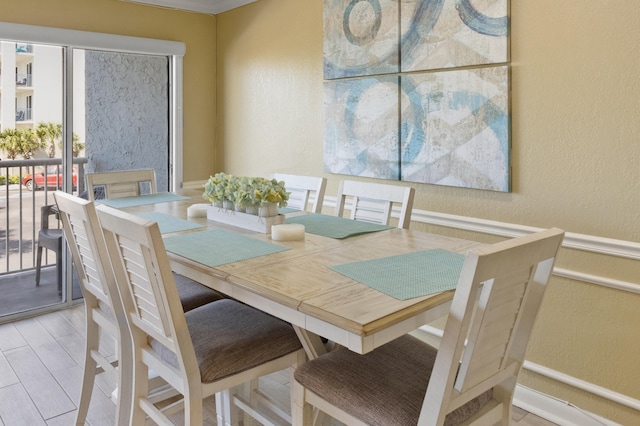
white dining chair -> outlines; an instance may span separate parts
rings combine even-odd
[[[508,425],[511,418],[511,405],[518,375],[522,367],[528,342],[564,233],[558,229],[553,229],[473,249],[466,256],[438,351],[410,334],[403,336],[362,356],[341,347],[301,366],[295,371],[293,381],[293,425],[311,425],[313,406],[349,425]]]
[[[57,190],[54,194],[65,236],[73,260],[84,299],[86,315],[86,334],[83,377],[75,424],[84,426],[92,394],[96,375],[103,370],[115,377],[118,388],[123,390],[117,400],[115,425],[128,424],[130,412],[130,381],[132,376],[131,345],[125,315],[113,274],[103,235],[93,203]],[[113,340],[116,350],[115,360],[107,359],[106,351],[102,346],[110,336]]]
[[[128,392],[131,388],[130,381],[132,374],[130,357],[132,348],[124,311],[113,273],[94,203],[60,191],[55,191],[54,196],[62,224],[65,237],[77,272],[79,284],[83,294],[86,313],[86,333],[84,370],[77,415],[77,424],[84,424],[86,417],[96,375],[103,371],[109,372],[116,380],[117,416],[118,424],[128,420],[130,409]],[[174,273],[181,307],[185,312],[212,301],[222,299],[223,295],[196,282]],[[101,345],[107,344],[104,334],[112,339],[116,350],[115,358],[107,359],[106,351]],[[163,385],[162,381],[154,379],[152,387],[155,389]],[[117,366],[123,366],[124,374],[119,370]],[[122,389],[124,399],[118,395]]]
[[[236,424],[241,410],[262,422],[266,418],[256,410],[259,399],[243,391],[248,387],[242,385],[259,377],[303,363],[306,357],[299,340],[291,325],[255,309],[231,299],[218,300],[185,313],[181,309],[164,245],[157,223],[100,204],[97,209],[106,240],[118,287],[125,307],[133,343],[133,412],[131,424],[144,424],[146,417],[159,424],[171,424],[168,416],[184,408],[184,424],[202,424],[202,399],[216,393],[218,424]],[[164,407],[156,406],[148,394],[147,371],[153,369],[184,398]]]
[[[147,193],[152,194],[157,193],[155,173],[154,169],[139,169],[135,170],[130,170],[88,173],[86,176],[87,189],[89,200],[116,198],[141,195],[141,193]]]
[[[303,211],[309,211],[313,213],[321,213],[323,205],[327,179],[322,177],[298,175],[275,173],[273,176],[276,180],[284,182],[286,191],[291,193],[288,202],[288,207]],[[307,208],[311,199],[311,209]],[[313,198],[309,197],[313,194]]]
[[[157,190],[155,173],[154,169],[136,169],[130,170],[113,171],[87,174],[87,192],[91,201],[103,199],[117,198],[147,194],[155,194]],[[174,278],[178,287],[183,307],[186,311],[224,297],[213,290],[183,276],[174,273]]]
[[[348,180],[342,180],[339,185],[336,201],[335,215],[343,217],[345,208],[350,209],[350,219],[380,224],[389,225],[393,206],[398,204],[400,209],[397,227],[407,229],[409,228],[415,193],[415,189],[411,187],[369,182]],[[351,201],[347,207],[347,199]]]

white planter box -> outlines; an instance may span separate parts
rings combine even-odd
[[[208,206],[207,211],[207,219],[213,221],[222,223],[267,234],[270,234],[271,230],[271,226],[284,223],[284,215],[279,215],[271,217],[261,217],[231,210],[225,210],[221,208],[213,206]]]

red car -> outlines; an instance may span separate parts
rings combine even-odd
[[[61,166],[46,166],[46,187],[61,188],[63,180],[61,170]],[[29,174],[23,178],[22,182],[28,190],[33,191],[45,187],[45,169],[33,175]],[[74,165],[72,175],[72,183],[74,188],[77,187],[77,169]]]

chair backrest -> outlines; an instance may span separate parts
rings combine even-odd
[[[288,206],[303,211],[307,210],[310,194],[315,193],[310,212],[315,213],[321,213],[326,187],[327,179],[322,177],[295,175],[276,173],[272,176],[278,181],[284,181],[286,191],[291,193],[288,202]]]
[[[493,388],[493,401],[476,416],[488,416],[486,424],[492,424],[500,420],[511,404],[518,374],[521,368],[530,336],[564,233],[561,229],[552,229],[474,249],[467,254],[454,297],[423,405],[419,424],[441,424],[448,413],[488,390]]]
[[[116,281],[129,322],[134,348],[143,352],[154,370],[162,373],[162,377],[178,390],[187,381],[185,374],[197,374],[199,383],[199,369],[182,307],[160,231],[157,223],[104,205],[98,205],[97,210],[111,260]],[[163,359],[150,345],[148,336],[163,346],[162,351],[168,350],[175,355],[179,369],[169,365]]]
[[[57,207],[54,205],[43,205],[41,208],[41,229],[50,229],[49,222],[49,216],[53,215],[57,216],[58,212]]]
[[[156,184],[155,171],[152,169],[140,169],[138,170],[117,171],[96,173],[90,173],[86,175],[88,196],[90,200],[115,198],[140,195],[142,184],[150,194],[157,193]]]
[[[351,197],[351,219],[387,225],[389,224],[392,210],[394,203],[400,204],[400,211],[397,228],[409,229],[415,189],[411,187],[347,180],[341,180],[337,194],[335,216],[343,216],[347,197]]]
[[[94,306],[97,319],[113,336],[117,336],[115,319],[124,319],[122,306],[109,259],[105,242],[93,202],[88,201],[57,190],[54,194],[65,236],[69,247],[86,303],[91,302],[90,298],[95,298],[98,303]],[[102,308],[106,306],[113,312],[102,312]],[[126,330],[126,322],[122,322],[122,330]]]

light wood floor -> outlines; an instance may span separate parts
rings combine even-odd
[[[67,310],[6,324],[0,325],[0,426],[7,426],[66,426],[74,424],[76,405],[79,396],[82,371],[82,355],[84,343],[84,309],[81,305]],[[91,426],[113,426],[115,407],[109,397],[115,386],[111,378],[103,374],[98,377],[92,399],[87,422]],[[267,392],[286,403],[288,399],[289,373],[284,371],[268,376],[261,380],[261,387]],[[514,407],[513,420],[516,426],[550,426],[552,423]],[[205,401],[206,424],[215,426],[215,401],[211,398]]]

